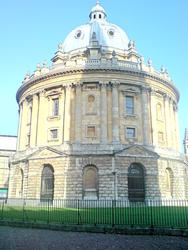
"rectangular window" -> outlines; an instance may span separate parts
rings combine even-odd
[[[57,98],[55,99],[53,99],[53,108],[52,113],[53,111],[53,116],[58,116],[59,114],[59,99]]]
[[[126,137],[127,139],[131,138],[135,138],[135,128],[131,128],[130,127],[126,128]]]
[[[130,115],[133,114],[134,114],[134,97],[130,96],[126,96],[126,114]]]
[[[87,129],[87,137],[91,137],[92,138],[96,136],[95,126],[88,126]]]
[[[58,137],[58,130],[56,129],[52,129],[51,131],[50,129],[51,137],[52,141],[53,139],[57,139]]]

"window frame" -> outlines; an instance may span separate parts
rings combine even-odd
[[[90,139],[96,139],[97,138],[97,134],[96,125],[92,124],[88,124],[87,126],[86,124],[86,137]],[[90,127],[94,127],[95,129],[95,135],[92,137],[91,138],[88,134],[88,128]]]
[[[136,127],[132,126],[126,126],[125,129],[125,137],[127,140],[136,139],[137,138],[136,134],[137,135],[136,131]],[[129,129],[133,129],[134,131],[134,137],[127,137],[127,130]]]
[[[135,114],[135,97],[132,95],[127,95],[126,93],[125,100],[125,115],[128,116],[134,116]],[[128,107],[128,101],[127,103],[128,98],[131,98],[132,102],[132,103],[131,107]],[[128,109],[131,109],[131,113],[127,112]]]

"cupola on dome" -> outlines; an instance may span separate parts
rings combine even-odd
[[[104,48],[108,48],[114,50],[127,50],[129,41],[127,34],[119,27],[117,25],[109,23],[106,19],[107,15],[105,11],[98,1],[97,1],[96,5],[93,7],[90,13],[89,18],[90,16],[90,21],[86,24],[80,26],[71,31],[67,37],[66,38],[63,44],[63,49],[64,53],[68,53],[73,51],[75,50],[84,49],[88,47],[92,38],[93,33],[97,34],[96,35],[96,39],[98,42],[99,46],[103,47]]]

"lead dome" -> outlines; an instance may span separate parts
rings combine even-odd
[[[96,38],[99,44],[103,49],[122,50],[124,51],[129,49],[128,48],[129,40],[127,35],[121,28],[114,24],[109,23],[106,19],[107,16],[105,11],[97,1],[96,5],[92,9],[89,16],[90,17],[90,21],[86,24],[79,26],[69,33],[65,40],[63,44],[63,51],[66,53],[71,52],[75,50],[84,49],[88,47],[91,41],[93,33],[97,34],[96,35]]]

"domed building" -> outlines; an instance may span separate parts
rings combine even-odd
[[[107,21],[107,14],[98,2],[91,10],[89,23],[80,26],[69,33],[63,44],[58,45],[58,50],[52,60],[52,65],[48,68],[45,60],[42,66],[38,64],[36,69],[32,75],[27,73],[22,84],[17,93],[17,99],[20,115],[19,122],[17,151],[11,161],[8,198],[41,199],[120,199],[134,201],[143,201],[149,199],[188,199],[187,170],[187,162],[185,156],[181,154],[178,121],[178,110],[179,92],[163,66],[160,72],[153,67],[151,59],[146,63],[141,55],[137,51],[134,43],[121,28]]]

